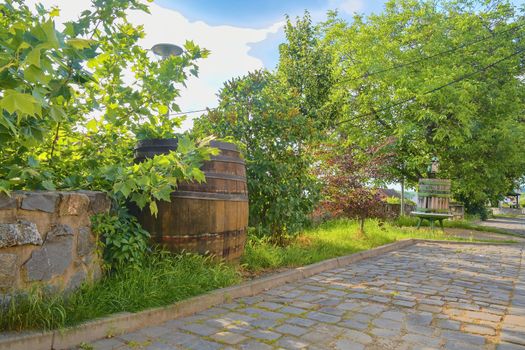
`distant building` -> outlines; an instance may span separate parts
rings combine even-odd
[[[394,189],[379,189],[379,193],[381,193],[384,197],[388,197],[401,198],[401,193],[398,191]]]

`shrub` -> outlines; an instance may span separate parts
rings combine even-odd
[[[360,223],[360,230],[364,233],[364,223],[365,219],[374,217],[381,218],[386,215],[383,205],[384,196],[373,186],[373,182],[380,179],[381,175],[378,170],[378,166],[381,162],[379,158],[370,157],[370,158],[359,159],[354,152],[352,147],[344,148],[339,148],[337,152],[333,148],[329,147],[325,151],[327,155],[323,167],[321,167],[319,176],[323,179],[324,185],[322,192],[323,198],[320,205],[327,211],[336,216],[358,219]]]
[[[311,168],[313,163],[308,143],[313,123],[296,108],[295,97],[273,74],[265,71],[259,71],[227,82],[219,93],[220,104],[217,109],[195,122],[194,133],[206,135],[212,133],[219,137],[232,138],[239,141],[246,162],[249,197],[250,225],[256,228],[259,235],[271,235],[277,240],[281,240],[285,236],[297,232],[308,223],[310,214],[319,198],[319,182],[312,174]]]
[[[113,270],[121,268],[124,266],[135,265],[141,265],[148,250],[148,241],[151,235],[141,227],[136,218],[132,216],[124,209],[120,209],[117,213],[105,214],[99,214],[92,217],[92,230],[97,235],[105,265],[108,270]]]

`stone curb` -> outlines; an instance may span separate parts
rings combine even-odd
[[[57,350],[71,348],[82,342],[89,342],[130,332],[140,328],[157,325],[170,320],[191,315],[236,298],[252,296],[269,289],[300,280],[328,270],[338,268],[366,259],[374,257],[420,243],[481,244],[476,242],[463,242],[411,239],[406,239],[368,250],[345,256],[327,260],[317,263],[246,282],[239,285],[220,289],[163,307],[149,309],[135,313],[121,313],[95,320],[70,328],[40,333],[33,333],[11,336],[7,334],[4,338],[0,333],[0,350]]]
[[[507,242],[480,242],[458,241],[449,241],[441,240],[419,239],[414,239],[416,244],[419,243],[428,243],[445,244],[449,244],[449,245],[453,244],[458,245],[458,244],[471,245],[520,245],[520,242],[511,243]]]

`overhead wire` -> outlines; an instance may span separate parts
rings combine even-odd
[[[424,61],[430,59],[454,52],[459,50],[495,37],[499,35],[518,30],[520,28],[525,26],[525,23],[495,33],[464,44],[459,45],[453,48],[442,51],[437,53],[404,63],[395,65],[391,67],[382,69],[375,71],[366,73],[359,76],[340,80],[334,83],[337,84],[367,78],[367,77],[402,68],[416,64]],[[204,112],[215,109],[216,108],[205,108],[201,109],[171,113],[168,115],[174,116]],[[411,98],[400,101],[393,104],[390,106],[393,107],[408,102],[414,99],[412,96]],[[371,115],[375,113],[383,111],[383,108],[369,113],[363,116]],[[424,95],[436,91],[428,91],[422,94]],[[338,125],[347,121],[343,121],[336,124]],[[449,86],[447,85],[442,87]]]
[[[512,31],[516,31],[520,28],[525,26],[525,23],[495,33],[489,36],[486,36],[470,42],[459,45],[453,48],[438,52],[434,54],[426,56],[404,63],[399,64],[386,68],[371,72],[368,72],[359,76],[340,80],[335,83],[337,84],[362,79],[367,77],[402,68],[430,59],[441,56],[445,54],[451,53],[470,46],[493,38],[496,36]]]
[[[403,104],[414,101],[417,97],[427,95],[438,91],[444,88],[452,85],[469,78],[475,75],[494,67],[500,63],[513,57],[525,52],[524,48],[491,63],[473,72],[465,74],[459,77],[444,84],[426,91],[419,95],[414,95],[408,98],[399,101],[392,104],[376,110],[367,113],[363,113],[348,119],[347,119],[334,124],[338,125],[364,117],[376,114],[376,113],[386,111]]]

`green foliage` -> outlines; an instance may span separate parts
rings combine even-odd
[[[137,43],[145,34],[142,26],[133,26],[126,18],[130,10],[149,11],[140,0],[93,1],[92,7],[82,12],[77,20],[66,22],[63,30],[56,30],[54,22],[59,13],[58,9],[47,10],[38,5],[35,13],[20,0],[9,0],[0,5],[0,134],[0,192],[22,189],[92,189],[113,192],[118,199],[127,198],[142,207],[148,204],[155,214],[155,199],[165,199],[165,191],[175,188],[177,180],[202,179],[202,174],[198,170],[200,164],[211,152],[205,143],[185,138],[177,152],[134,166],[132,150],[137,139],[173,137],[184,117],[171,117],[167,112],[180,110],[174,101],[189,75],[198,76],[196,60],[207,57],[208,52],[189,41],[185,43],[183,55],[162,60],[155,58]]]
[[[468,214],[473,215],[479,216],[480,220],[487,220],[489,215],[489,209],[486,204],[486,203],[481,201],[481,199],[469,197],[465,195],[458,195],[458,197],[464,204],[465,210]]]
[[[203,161],[210,158],[211,154],[217,154],[218,150],[203,146],[209,142],[210,138],[203,139],[200,144],[196,144],[187,136],[181,136],[178,140],[177,150],[164,155],[157,155],[142,162],[125,167],[109,167],[105,175],[105,180],[112,184],[112,189],[115,194],[125,199],[129,199],[142,209],[148,204],[150,212],[155,216],[158,212],[156,201],[170,201],[170,195],[176,188],[179,182],[184,180],[201,182],[205,181],[205,176],[199,168]]]
[[[464,229],[468,230],[490,232],[509,235],[515,235],[507,231],[494,227],[488,226],[484,226],[476,224],[475,221],[479,221],[479,216],[472,216],[463,220],[443,220],[444,227],[453,228]],[[400,217],[395,219],[394,224],[401,227],[413,227],[417,226],[418,218],[411,216]],[[420,226],[428,226],[431,224],[425,220]]]
[[[333,103],[330,98],[331,90],[336,79],[333,73],[331,52],[328,43],[321,41],[322,28],[313,25],[309,14],[306,10],[302,18],[297,17],[293,23],[288,16],[284,29],[287,41],[279,46],[280,55],[277,70],[277,76],[295,95],[295,101],[300,112],[314,123],[314,127],[308,138],[324,138],[326,129],[331,126],[336,118],[337,108],[337,103]]]
[[[332,91],[332,99],[342,101],[339,134],[365,147],[390,142],[384,152],[391,155],[392,163],[387,166],[392,181],[398,181],[403,175],[411,186],[425,174],[425,169],[432,156],[437,156],[441,163],[440,177],[452,178],[455,197],[467,204],[467,209],[480,208],[487,200],[499,197],[514,187],[525,172],[525,126],[523,119],[525,92],[522,76],[525,67],[521,55],[516,54],[525,48],[523,44],[524,22],[523,9],[519,10],[508,1],[487,1],[482,4],[466,0],[454,1],[392,0],[387,3],[383,13],[366,17],[356,16],[350,24],[332,14],[325,24],[324,40],[332,50],[334,74],[339,78]]]
[[[117,270],[127,266],[139,266],[143,263],[145,256],[149,249],[148,241],[151,235],[141,227],[136,218],[127,213],[123,208],[119,212],[111,214],[99,214],[91,217],[92,225],[92,231],[96,235],[101,246],[102,254],[107,269]]]
[[[120,312],[135,312],[149,308],[167,305],[215,289],[228,286],[240,281],[239,275],[233,267],[213,262],[210,258],[190,254],[174,255],[164,252],[157,252],[146,256],[142,266],[130,265],[123,268],[95,283],[82,285],[80,289],[64,294],[55,294],[47,292],[43,289],[36,289],[28,293],[15,295],[0,313],[0,331],[17,331],[31,329],[52,329],[75,325],[93,319]]]
[[[196,122],[195,132],[202,135],[211,133],[219,137],[237,140],[241,143],[247,163],[248,186],[250,199],[250,225],[254,226],[259,235],[273,235],[273,239],[278,240],[301,229],[309,222],[309,216],[319,199],[320,187],[318,179],[312,175],[312,169],[318,166],[315,152],[322,141],[327,138],[329,129],[333,125],[338,105],[329,98],[334,79],[331,64],[332,57],[327,44],[320,41],[320,28],[313,25],[309,13],[305,12],[304,16],[293,21],[289,17],[285,26],[286,42],[279,46],[280,57],[277,71],[273,73],[258,71],[227,82],[219,94],[220,104],[218,108]]]
[[[250,211],[250,225],[256,227],[261,234],[269,234],[279,237],[296,232],[308,222],[308,217],[318,199],[319,188],[317,180],[311,173],[312,159],[307,140],[311,134],[314,126],[308,117],[300,113],[296,104],[295,95],[272,74],[264,71],[258,71],[241,78],[234,79],[226,83],[219,95],[220,101],[219,107],[204,117],[195,121],[194,132],[204,134],[214,133],[218,137],[230,137],[239,142],[246,160]]]
[[[401,198],[395,197],[387,197],[386,200],[387,203],[392,204],[401,204]],[[406,205],[414,205],[415,207],[416,203],[415,202],[409,199],[405,198],[405,201],[404,201]]]

